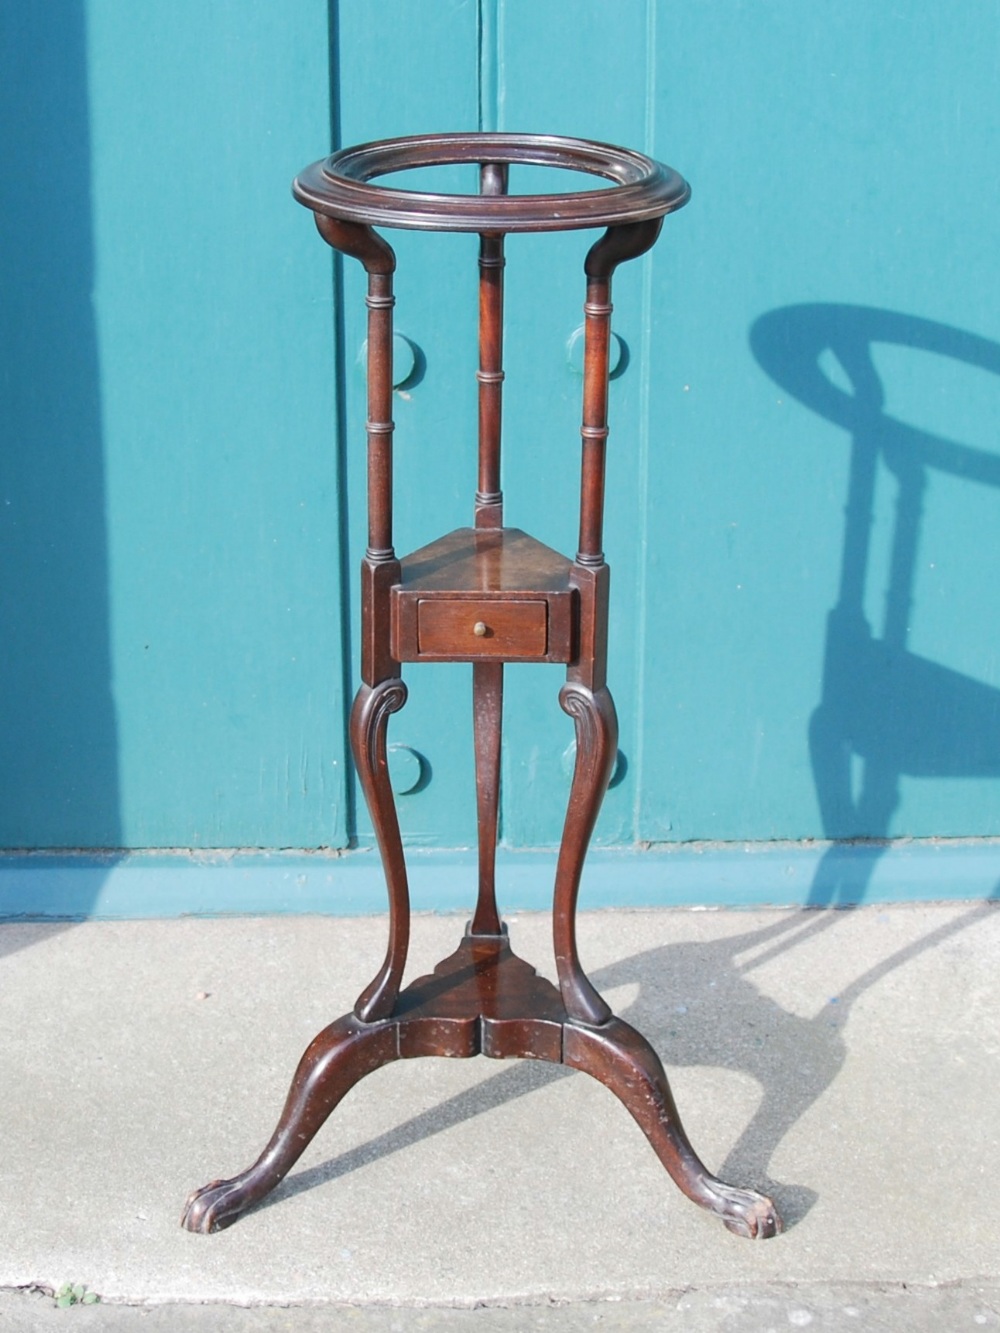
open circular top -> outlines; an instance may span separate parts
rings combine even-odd
[[[499,232],[548,231],[616,225],[659,217],[684,205],[691,192],[685,180],[670,168],[638,152],[593,141],[554,136],[489,133],[464,133],[404,137],[346,148],[306,168],[293,182],[294,198],[312,210],[340,220],[391,227],[441,231]],[[613,187],[569,193],[526,195],[463,195],[415,192],[370,184],[372,177],[413,168],[463,163],[522,164],[566,168],[596,175],[614,182]]]

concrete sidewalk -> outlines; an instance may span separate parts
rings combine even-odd
[[[55,1315],[80,1328],[167,1328],[167,1303],[209,1303],[235,1308],[172,1313],[173,1327],[244,1329],[506,1328],[925,1328],[1000,1326],[1000,908],[955,903],[828,912],[603,912],[580,918],[581,958],[617,1011],[645,1033],[663,1056],[686,1127],[702,1157],[724,1177],[771,1191],[787,1220],[783,1237],[757,1244],[738,1239],[679,1195],[618,1100],[586,1076],[541,1064],[427,1060],[400,1062],[372,1074],[341,1105],[284,1184],[257,1210],[215,1237],[189,1235],[177,1221],[190,1189],[248,1165],[271,1132],[301,1049],[332,1018],[347,1010],[383,955],[383,919],[281,918],[0,926],[0,1288],[57,1288],[67,1281],[86,1284],[105,1304],[56,1312],[42,1295],[9,1291],[0,1301],[0,1329],[47,1328]],[[409,976],[428,970],[462,935],[462,918],[417,917]],[[511,918],[514,949],[551,976],[547,917]],[[264,1312],[235,1306],[322,1307]]]

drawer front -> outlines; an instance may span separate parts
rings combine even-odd
[[[417,605],[418,655],[435,657],[520,659],[545,657],[547,649],[547,607],[545,601],[484,601],[449,599],[420,599]]]

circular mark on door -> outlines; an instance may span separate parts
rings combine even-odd
[[[629,361],[629,352],[626,342],[613,330],[610,335],[609,354],[609,379],[615,379],[621,376],[627,368]],[[580,325],[570,336],[566,345],[567,364],[573,373],[582,376],[584,372],[584,353],[585,347],[584,326]]]
[[[398,796],[412,794],[424,788],[430,780],[430,765],[418,751],[404,744],[390,744],[387,748],[387,757],[390,781],[393,792]]]
[[[616,753],[615,763],[609,783],[609,789],[617,786],[623,781],[628,769],[628,760],[620,748]],[[561,761],[562,772],[571,779],[575,769],[577,747],[574,739],[563,753]]]

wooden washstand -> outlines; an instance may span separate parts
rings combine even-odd
[[[608,574],[602,547],[612,273],[654,245],[665,215],[686,203],[690,189],[676,172],[638,153],[591,141],[532,135],[469,133],[404,138],[345,149],[303,171],[292,187],[329,245],[361,261],[368,275],[368,547],[362,563],[362,679],[349,723],[353,755],[374,827],[389,890],[389,942],[384,962],[353,1008],[316,1037],[300,1061],[277,1128],[259,1160],[233,1179],[212,1182],[189,1197],[182,1222],[191,1231],[210,1232],[229,1225],[280,1183],[341,1099],[365,1074],[402,1057],[437,1056],[541,1059],[584,1071],[608,1086],[630,1111],[680,1190],[738,1234],[759,1239],[778,1234],[781,1219],[768,1197],[718,1180],[700,1162],[681,1125],[663,1066],[649,1042],[612,1012],[580,967],[575,936],[576,905],[584,858],[617,755],[617,718],[607,684]],[[392,326],[394,253],[375,226],[479,233],[479,470],[473,526],[449,534],[400,560],[392,542]],[[572,561],[503,522],[500,470],[504,237],[509,233],[606,227],[587,255],[579,549]],[[459,661],[472,663],[479,851],[479,896],[466,937],[432,974],[401,989],[409,936],[409,904],[405,860],[387,765],[387,719],[407,701],[401,663]],[[512,953],[497,908],[494,877],[499,805],[503,664],[512,661],[559,662],[568,670],[558,701],[576,725],[576,762],[555,876],[553,933],[558,989]],[[480,194],[465,196],[416,193],[372,185],[371,178],[410,168],[457,163],[479,164]],[[612,186],[567,194],[512,196],[506,187],[512,163],[581,170],[612,181]]]

